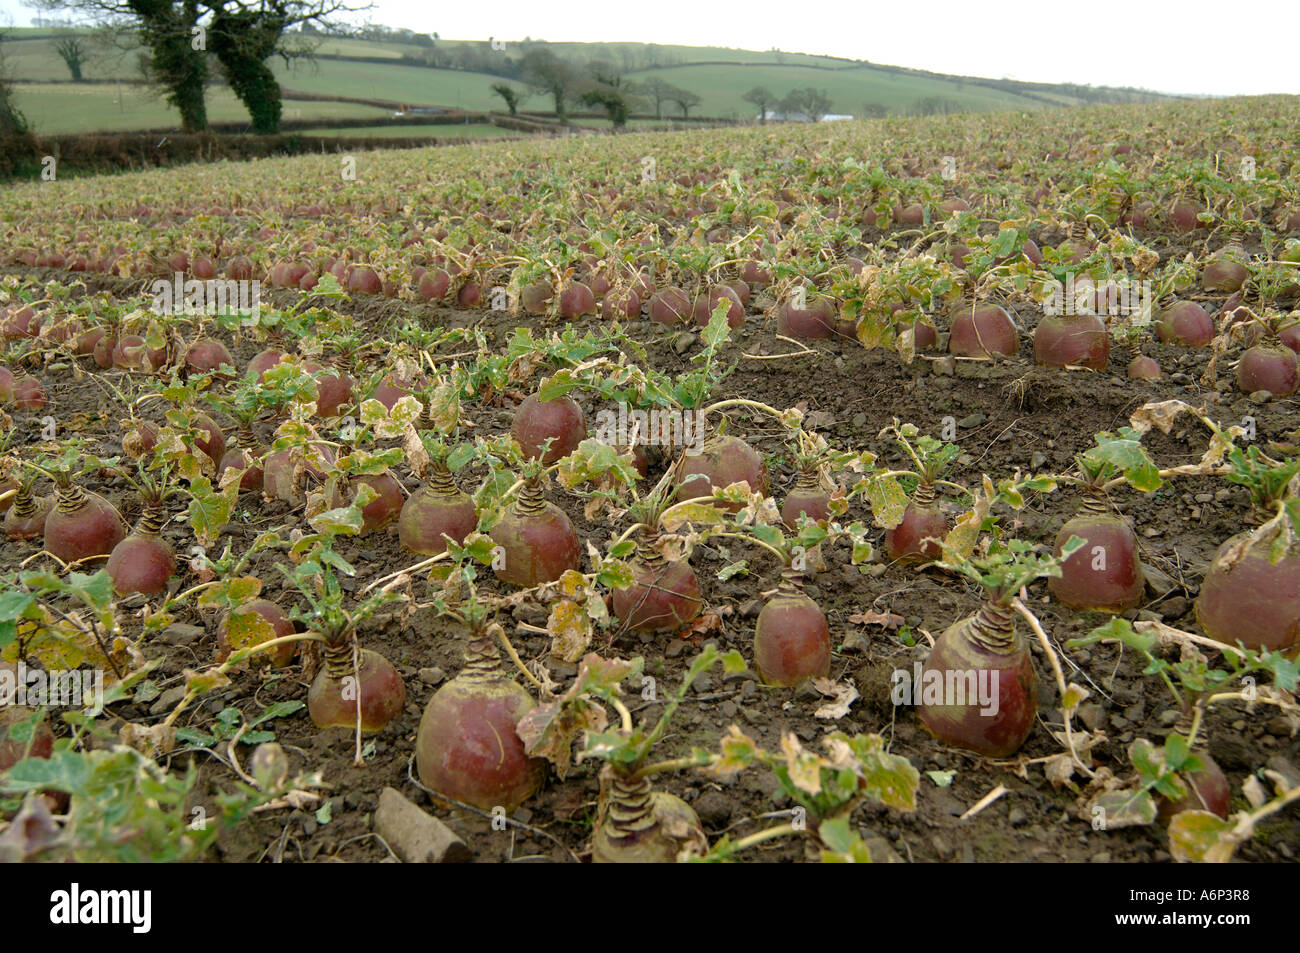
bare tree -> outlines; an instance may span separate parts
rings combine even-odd
[[[764,125],[769,106],[777,101],[777,97],[765,87],[758,86],[751,89],[742,96],[743,100],[752,104],[760,109],[760,123]]]
[[[623,85],[623,77],[611,63],[603,59],[593,59],[587,63],[587,70],[591,78],[596,82],[609,87],[618,88]]]
[[[675,87],[668,97],[672,102],[676,103],[681,110],[683,118],[689,118],[689,110],[700,104],[702,98],[696,94]]]
[[[536,90],[553,98],[555,113],[562,120],[566,118],[565,103],[578,78],[577,74],[568,63],[560,59],[550,50],[542,46],[531,50],[524,56],[522,64],[522,75],[524,80]]]
[[[83,82],[83,70],[90,58],[89,46],[79,34],[72,32],[60,34],[54,44],[55,51],[63,60],[70,71],[73,82]]]
[[[636,91],[644,95],[653,101],[655,110],[655,119],[662,119],[662,104],[666,101],[671,101],[671,95],[677,89],[662,79],[656,78],[650,78],[636,85]]]

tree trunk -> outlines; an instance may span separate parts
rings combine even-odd
[[[214,17],[211,28],[212,51],[221,64],[231,89],[246,107],[252,121],[253,132],[260,135],[270,135],[278,132],[282,115],[281,89],[266,61],[274,52],[286,25],[285,16],[266,11],[244,10],[230,13],[218,12]]]
[[[198,24],[199,14],[197,0],[186,0],[178,12],[169,0],[128,0],[130,8],[139,19],[141,40],[150,51],[150,70],[155,81],[167,89],[166,101],[180,111],[183,132],[198,132],[207,130],[205,95],[207,68],[205,50],[195,48],[193,29]]]

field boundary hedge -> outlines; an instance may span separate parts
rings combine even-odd
[[[375,149],[396,149],[481,143],[481,138],[359,137],[305,136],[298,132],[269,136],[165,133],[145,132],[118,134],[10,137],[0,141],[0,179],[39,179],[44,156],[56,156],[58,176],[123,172],[204,162],[239,161],[276,156],[289,156],[313,153],[350,153]]]

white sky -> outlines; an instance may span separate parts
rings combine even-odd
[[[1081,4],[1018,0],[917,0],[876,5],[869,0],[813,0],[804,4],[773,0],[565,0],[561,3],[518,0],[449,4],[417,0],[378,0],[366,15],[372,22],[460,39],[521,39],[526,36],[554,41],[629,41],[818,53],[955,74],[1035,81],[1142,87],[1166,92],[1200,94],[1300,93],[1300,74],[1290,49],[1300,26],[1300,4],[1295,0],[1256,0],[1240,5],[1193,6],[1146,0],[1095,0]],[[28,25],[35,11],[14,0],[0,0],[0,25]]]

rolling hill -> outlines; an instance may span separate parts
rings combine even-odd
[[[794,88],[812,87],[826,91],[836,112],[856,115],[903,114],[931,111],[1033,110],[1110,102],[1142,102],[1168,98],[1144,91],[1078,87],[948,75],[811,54],[633,43],[552,43],[545,46],[577,66],[598,59],[612,65],[631,84],[657,78],[702,97],[692,116],[744,121],[754,119],[757,109],[741,98],[748,89],[763,85],[779,98]],[[362,97],[396,103],[473,111],[499,110],[503,104],[490,87],[504,80],[524,91],[521,81],[493,74],[486,41],[413,41],[400,35],[373,38],[319,37],[314,60],[272,64],[286,98],[285,118],[321,121],[373,117],[378,123],[389,117],[389,109],[342,101]],[[69,70],[55,50],[56,33],[46,27],[7,30],[0,52],[18,104],[39,133],[166,128],[176,117],[158,95],[140,82],[139,49],[100,41],[87,31],[78,31],[91,49],[83,83],[71,83]],[[209,95],[212,121],[241,120],[244,111],[227,88],[217,85]],[[540,112],[552,108],[548,97],[534,94],[522,108]],[[506,42],[509,55],[518,56],[533,44]],[[653,113],[653,104],[643,96],[634,112]],[[663,118],[675,117],[677,107],[664,103]],[[292,101],[298,92],[317,99]]]

